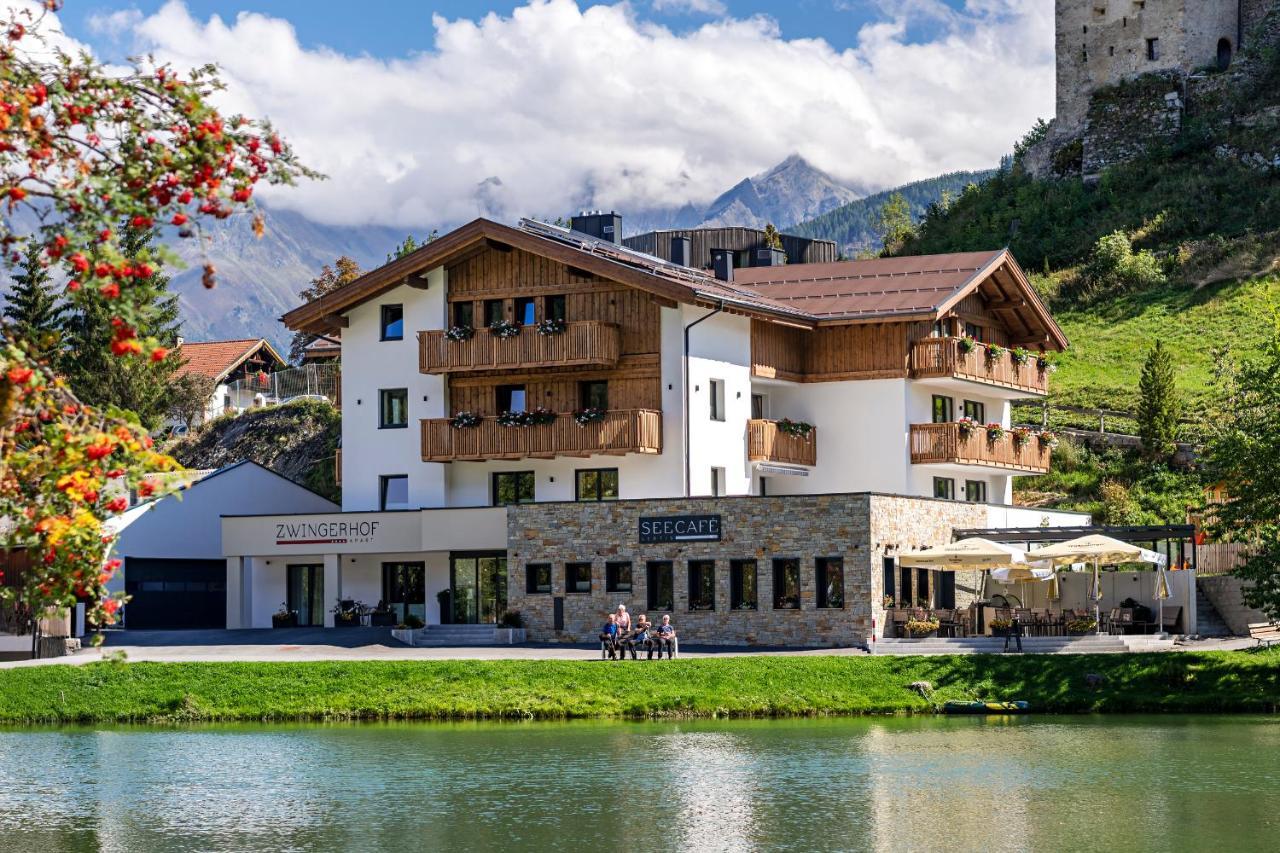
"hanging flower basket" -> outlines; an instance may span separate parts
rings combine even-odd
[[[562,334],[566,331],[567,327],[566,321],[560,318],[544,319],[536,325],[536,329],[538,334],[542,336],[552,336]]]
[[[1055,432],[1044,430],[1038,434],[1040,444],[1050,449],[1057,447],[1059,443],[1059,439]]]
[[[1037,366],[1039,371],[1043,373],[1051,373],[1056,372],[1057,366],[1048,356],[1044,355],[1037,356]]]
[[[1020,367],[1028,363],[1031,357],[1031,353],[1027,349],[1020,347],[1010,350],[1010,356],[1012,361],[1015,365]]]
[[[978,345],[974,338],[967,336],[962,336],[957,343],[958,350],[963,354],[970,354],[976,349]]]
[[[986,431],[988,440],[993,442],[1002,439],[1007,431],[998,423],[993,422],[986,425]]]
[[[575,421],[580,427],[584,427],[590,424],[602,422],[607,412],[603,409],[591,407],[580,409],[575,411],[573,415]]]
[[[957,421],[958,432],[961,439],[967,439],[981,427],[977,421],[969,417],[964,417]]]
[[[777,427],[778,431],[786,435],[807,440],[814,429],[812,424],[801,421],[793,421],[787,418],[783,418],[777,422]]]
[[[1027,445],[1030,441],[1033,434],[1032,430],[1026,427],[1017,427],[1012,430],[1012,437],[1015,448],[1021,448]]]
[[[503,320],[492,322],[488,327],[491,334],[496,337],[504,339],[514,337],[519,335],[521,331],[521,327],[517,324]]]
[[[986,357],[989,362],[995,362],[1002,358],[1006,354],[1006,350],[1002,346],[991,344],[987,346]]]
[[[461,342],[471,340],[475,332],[474,327],[462,325],[455,325],[446,330],[445,335],[446,340],[453,342]]]
[[[465,411],[455,414],[450,421],[450,425],[456,429],[467,429],[474,428],[480,425],[482,418],[473,412]]]

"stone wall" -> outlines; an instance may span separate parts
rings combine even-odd
[[[1266,615],[1260,611],[1248,607],[1244,602],[1242,589],[1243,583],[1241,579],[1228,575],[1197,577],[1197,592],[1206,596],[1233,633],[1239,636],[1248,636],[1248,624],[1270,621]]]
[[[622,602],[632,614],[646,613],[657,623],[663,613],[647,611],[647,562],[668,560],[673,562],[674,596],[672,619],[683,642],[739,645],[852,646],[864,644],[870,630],[873,579],[868,532],[868,495],[704,498],[587,503],[541,503],[509,507],[509,607],[522,613],[532,641],[593,642],[606,615]],[[639,544],[638,521],[643,516],[721,515],[722,541]],[[841,557],[844,561],[844,608],[818,609],[815,563],[817,557]],[[730,611],[729,566],[733,559],[756,559],[758,600],[757,610]],[[773,558],[800,559],[800,610],[773,609]],[[715,610],[689,611],[688,560],[715,560]],[[627,593],[605,591],[605,563],[613,561],[631,561],[634,587]],[[525,567],[530,563],[552,563],[552,594],[527,594]],[[591,562],[591,593],[566,593],[565,562]],[[563,598],[564,630],[554,630],[554,599]]]
[[[1142,156],[1153,144],[1174,140],[1181,128],[1183,104],[1183,78],[1176,72],[1163,72],[1124,82],[1096,92],[1090,102],[1083,142],[1082,174],[1086,180],[1096,178],[1106,167]]]

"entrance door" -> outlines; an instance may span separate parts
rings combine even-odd
[[[383,564],[383,602],[395,614],[399,623],[403,623],[409,615],[415,616],[425,623],[426,615],[425,590],[425,568],[422,562],[405,563],[395,562]]]
[[[288,610],[298,613],[298,626],[322,626],[324,622],[324,611],[323,566],[312,564],[293,565],[287,565],[287,605]]]
[[[505,552],[490,553],[457,554],[451,555],[451,594],[454,624],[495,624],[507,607],[507,569]]]

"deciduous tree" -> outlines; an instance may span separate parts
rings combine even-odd
[[[313,301],[360,277],[363,273],[356,261],[349,257],[341,256],[332,265],[326,264],[317,277],[311,280],[310,284],[299,293],[299,300],[303,303]],[[315,335],[300,331],[293,334],[288,357],[293,364],[301,363],[307,347],[315,340]],[[405,242],[413,240],[410,236]]]

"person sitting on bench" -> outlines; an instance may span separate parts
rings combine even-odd
[[[620,659],[620,652],[618,640],[619,634],[616,618],[611,612],[601,630],[599,637],[610,660]]]
[[[637,660],[637,648],[642,645],[647,649],[651,649],[650,633],[652,626],[645,614],[641,614],[637,619],[634,627],[625,637],[623,641],[623,652],[621,656],[625,657],[625,652],[629,650],[632,660]]]
[[[669,615],[663,615],[661,623],[654,633],[650,648],[649,656],[651,660],[653,652],[656,648],[658,660],[661,660],[663,649],[667,650],[668,660],[673,659],[674,649],[675,629],[671,624]]]

